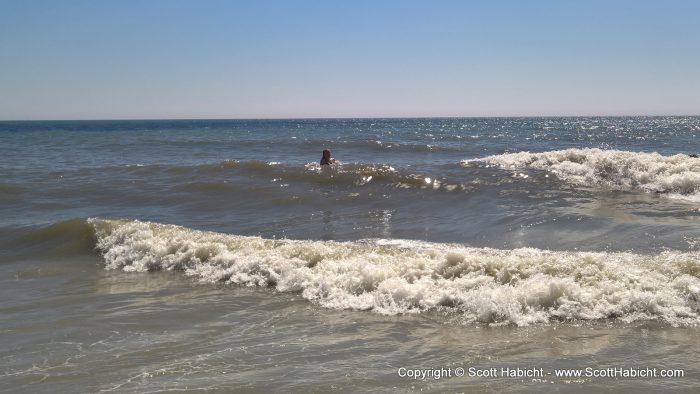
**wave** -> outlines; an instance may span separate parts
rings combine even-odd
[[[522,326],[560,321],[592,321],[612,319],[624,322],[655,320],[678,326],[696,326],[700,321],[700,253],[667,251],[656,255],[596,252],[560,252],[528,248],[505,250],[403,240],[365,240],[349,242],[268,239],[193,230],[179,226],[129,220],[109,220],[93,218],[87,221],[94,230],[97,249],[104,258],[106,268],[134,272],[165,270],[179,271],[202,282],[220,282],[244,286],[271,287],[280,292],[295,292],[312,302],[326,308],[371,311],[387,315],[439,311],[457,314],[468,322],[496,325],[512,324]]]
[[[24,190],[23,188],[17,185],[0,183],[0,196],[4,194],[13,195],[22,193]]]
[[[649,153],[594,149],[571,149],[536,153],[524,152],[496,155],[474,160],[466,160],[461,163],[466,166],[476,162],[483,162],[506,169],[518,169],[529,168],[549,171],[561,179],[579,185],[601,185],[624,190],[639,190],[656,193],[667,193],[675,197],[700,201],[700,159],[687,155],[679,154],[672,156],[664,156],[657,153]]]
[[[463,190],[466,186],[443,177],[439,178],[435,176],[415,173],[411,173],[403,169],[399,169],[387,164],[365,164],[361,163],[341,164],[334,166],[321,166],[316,163],[305,164],[304,172],[291,171],[287,174],[293,179],[336,184],[351,184],[355,186],[361,186],[373,183],[377,183],[397,188],[412,188],[454,191]]]
[[[444,190],[451,191],[467,189],[465,185],[432,175],[417,174],[385,164],[348,163],[331,166],[321,166],[316,163],[309,163],[303,166],[253,160],[240,161],[236,160],[227,160],[218,163],[188,166],[142,165],[128,165],[126,170],[137,173],[148,173],[165,171],[180,174],[214,174],[218,175],[229,172],[233,175],[236,171],[254,176],[267,177],[272,181],[283,184],[291,181],[320,184],[330,184],[344,186],[362,186],[370,184],[379,184],[395,188],[410,188]],[[190,190],[201,185],[203,189],[227,189],[232,186],[224,183],[215,184],[211,182],[197,181],[187,186]]]
[[[459,148],[435,144],[408,143],[404,142],[403,143],[388,141],[377,139],[355,140],[340,140],[310,139],[300,140],[307,145],[312,145],[320,148],[329,147],[348,147],[361,148],[364,150],[392,151],[401,152],[455,152],[460,150]]]
[[[11,229],[5,228],[0,239],[3,252],[0,255],[6,256],[1,260],[17,260],[44,257],[58,258],[79,255],[93,250],[95,245],[94,228],[83,219],[71,219],[37,228]]]
[[[179,174],[192,173],[206,173],[210,172],[215,173],[238,168],[256,170],[261,169],[265,169],[269,166],[277,163],[254,160],[241,161],[237,160],[224,160],[217,163],[211,163],[195,165],[181,165],[151,164],[147,165],[141,164],[130,164],[126,165],[127,170],[136,173],[169,172]]]

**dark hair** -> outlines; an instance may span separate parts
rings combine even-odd
[[[322,157],[320,163],[322,165],[326,164],[330,164],[331,155],[331,151],[328,149],[324,149],[322,153]]]

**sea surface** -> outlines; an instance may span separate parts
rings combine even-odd
[[[666,390],[691,391],[700,385],[700,158],[690,156],[700,153],[700,117],[579,117],[575,118],[491,118],[0,122],[0,391],[43,393],[68,392],[428,392],[615,391]],[[610,368],[671,370],[674,377],[555,376],[558,369],[603,370]],[[416,379],[405,375],[408,370],[450,369],[451,377]],[[543,369],[544,376],[501,377],[501,368]],[[330,149],[339,164],[319,167],[322,149]],[[468,376],[473,372],[498,368],[497,376]]]

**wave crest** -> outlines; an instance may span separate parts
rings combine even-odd
[[[700,252],[666,252],[651,256],[628,253],[581,252],[557,252],[529,248],[505,250],[403,240],[368,240],[349,242],[293,240],[276,240],[199,231],[172,225],[126,220],[88,219],[97,237],[96,247],[103,255],[107,268],[129,271],[177,270],[204,282],[222,282],[246,286],[268,286],[283,292],[299,292],[305,298],[324,307],[338,309],[369,310],[384,314],[416,313],[438,310],[448,310],[461,315],[469,322],[525,325],[549,322],[553,320],[583,320],[618,319],[624,322],[640,320],[659,320],[674,325],[697,325],[700,321]]]
[[[94,230],[84,219],[70,219],[41,227],[28,229],[10,229],[6,237],[0,237],[0,261],[8,260],[29,259],[40,257],[63,258],[80,255],[93,250],[95,245]]]
[[[642,190],[646,192],[669,193],[693,199],[700,197],[700,159],[685,155],[664,156],[657,153],[648,153],[595,149],[571,149],[538,153],[522,152],[490,156],[477,160],[508,169],[530,168],[549,171],[561,179],[580,185],[602,185],[622,189]],[[463,166],[475,161],[464,161]]]

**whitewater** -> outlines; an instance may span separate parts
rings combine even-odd
[[[475,162],[482,162],[513,170],[529,168],[547,171],[567,181],[580,185],[593,185],[624,189],[635,189],[647,192],[660,193],[669,193],[671,197],[684,198],[700,201],[700,159],[695,155],[680,154],[665,156],[655,153],[594,149],[570,149],[537,153],[523,152],[496,155],[474,160],[466,160],[461,163],[466,166]]]
[[[275,240],[196,231],[176,226],[136,221],[89,219],[97,235],[97,246],[105,260],[107,268],[133,272],[164,270],[180,271],[203,282],[222,282],[233,285],[272,287],[281,292],[299,292],[303,297],[324,307],[336,309],[368,310],[384,314],[413,313],[447,308],[464,317],[467,322],[526,325],[554,320],[581,320],[616,319],[626,322],[638,320],[658,320],[675,325],[697,325],[700,311],[700,253],[667,252],[649,256],[627,253],[552,252],[530,248],[502,250],[404,240],[366,240],[351,242]]]

